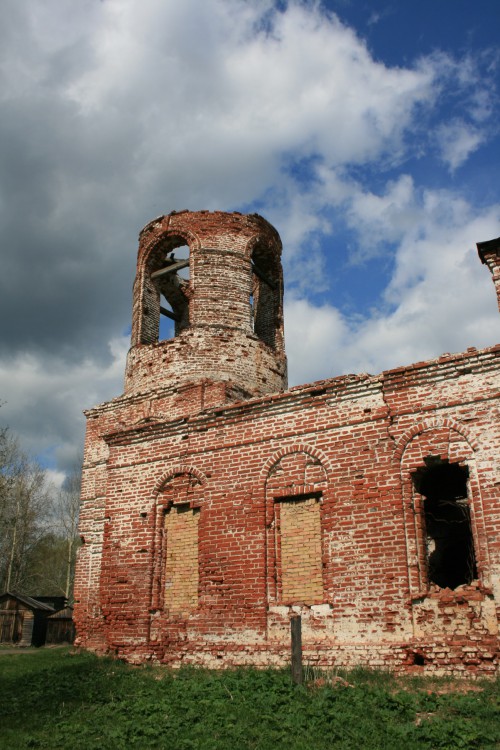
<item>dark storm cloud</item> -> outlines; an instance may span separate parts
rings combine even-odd
[[[314,5],[294,2],[276,12],[269,0],[139,0],[57,0],[4,0],[0,20],[0,403],[0,424],[9,423],[33,452],[54,457],[60,468],[70,467],[82,441],[82,409],[121,393],[138,232],[151,218],[174,209],[255,209],[255,204],[277,226],[285,243],[285,261],[302,298],[292,300],[289,321],[300,328],[302,352],[290,345],[293,362],[314,362],[332,375],[331,355],[323,343],[335,332],[337,370],[357,366],[363,353],[352,353],[360,339],[376,367],[380,362],[377,336],[391,339],[379,310],[374,335],[357,330],[330,304],[322,310],[313,296],[325,257],[321,241],[332,228],[326,213],[329,206],[346,213],[352,226],[364,228],[358,243],[376,231],[381,247],[388,237],[404,251],[407,228],[403,220],[409,208],[420,224],[428,212],[412,208],[417,199],[413,184],[395,205],[391,188],[379,197],[349,175],[349,165],[373,165],[404,148],[405,136],[415,125],[415,107],[433,107],[444,59],[393,69],[373,60],[364,43],[349,29]],[[413,340],[405,324],[387,318],[411,353],[422,336],[418,329]],[[318,169],[307,182],[286,165],[310,161]],[[307,273],[293,261],[304,248],[307,252]],[[313,379],[316,374],[295,369],[302,379]],[[434,224],[427,229],[431,247],[436,230]],[[392,226],[379,220],[389,212]],[[403,226],[397,237],[392,234],[398,222]],[[318,330],[327,331],[319,343]]]
[[[135,235],[120,222],[121,214],[117,209],[123,175],[123,151],[118,141],[91,139],[88,132],[97,127],[78,114],[75,104],[61,100],[58,94],[43,96],[36,90],[31,95],[3,103],[0,124],[0,167],[2,178],[0,233],[2,252],[2,273],[0,279],[0,318],[8,323],[2,334],[3,347],[11,354],[28,349],[53,354],[64,352],[72,358],[82,357],[90,346],[97,355],[110,331],[126,321],[127,294],[133,265],[133,253],[123,253],[124,239]]]

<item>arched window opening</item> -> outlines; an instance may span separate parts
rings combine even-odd
[[[276,344],[276,334],[278,322],[278,315],[279,297],[278,293],[279,283],[279,276],[276,263],[265,247],[257,245],[253,251],[251,260],[252,268],[252,289],[250,297],[250,309],[252,330],[264,343],[274,348]]]
[[[424,497],[423,509],[425,525],[427,569],[428,581],[444,588],[454,589],[461,585],[469,584],[478,577],[467,489],[468,467],[452,464],[438,457],[429,457],[424,460],[425,466],[418,469],[411,475],[417,492]]]
[[[168,242],[162,248],[156,263],[157,268],[151,274],[151,278],[160,296],[160,315],[158,340],[160,341],[172,338],[189,326],[189,299],[188,294],[190,273],[189,260],[189,246],[180,243],[184,241],[177,238],[169,238]]]

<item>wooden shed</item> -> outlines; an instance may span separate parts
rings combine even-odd
[[[41,646],[45,643],[47,626],[47,617],[54,612],[54,608],[48,604],[28,596],[11,592],[5,592],[0,597],[0,642],[13,644],[21,646]]]
[[[75,629],[73,621],[73,608],[68,606],[48,616],[47,621],[46,644],[69,643],[73,643],[75,636]]]

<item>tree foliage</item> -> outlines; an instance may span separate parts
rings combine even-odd
[[[48,482],[47,472],[21,449],[18,442],[6,428],[0,431],[0,592],[8,590],[31,595],[64,595],[67,599],[71,597],[77,542],[77,530],[80,483],[80,473],[75,469],[67,479],[58,493]]]
[[[54,527],[57,531],[57,536],[59,543],[59,552],[58,557],[61,575],[59,579],[59,586],[67,599],[71,600],[77,549],[80,543],[78,532],[78,526],[81,488],[81,463],[74,465],[73,469],[64,482],[56,502],[54,510]]]

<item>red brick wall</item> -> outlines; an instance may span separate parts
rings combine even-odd
[[[497,668],[500,555],[499,441],[500,347],[449,356],[373,376],[344,376],[278,393],[243,399],[237,385],[207,381],[160,385],[144,393],[131,392],[89,411],[80,525],[85,541],[78,560],[75,615],[79,643],[101,652],[110,650],[132,661],[151,659],[169,663],[285,665],[289,660],[289,621],[292,611],[302,614],[304,659],[312,664],[345,666],[364,665],[435,673],[490,674]],[[431,456],[467,467],[472,528],[479,578],[454,590],[440,588],[428,582],[422,504],[411,476]],[[187,529],[176,529],[172,519],[189,518]],[[182,561],[176,572],[172,554]]]

